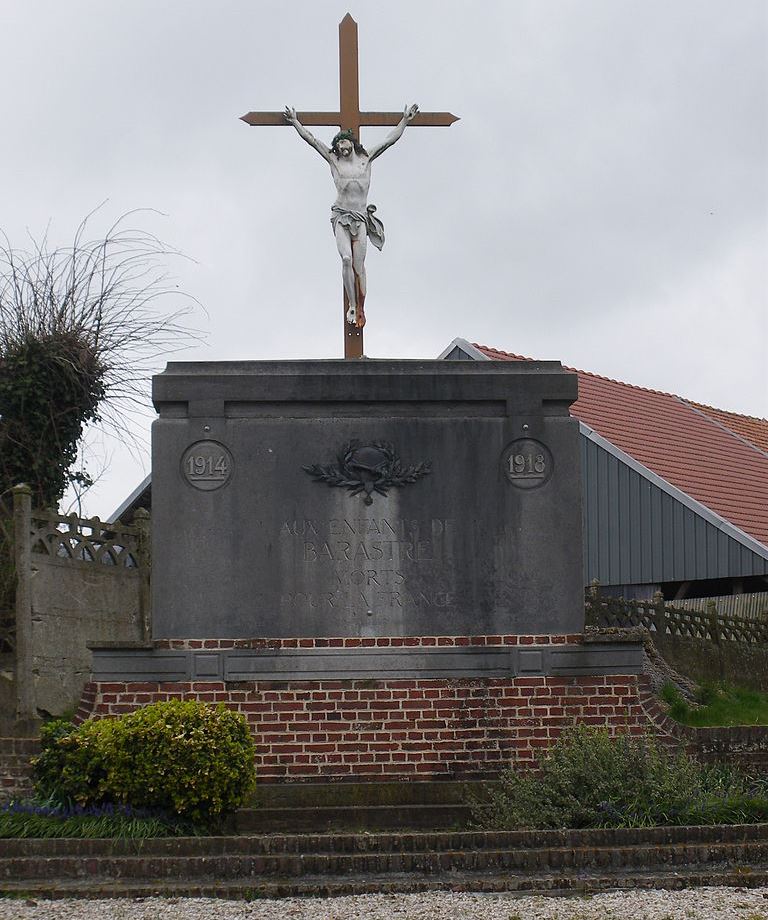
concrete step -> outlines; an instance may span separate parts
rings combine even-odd
[[[629,832],[588,831],[553,832],[289,835],[139,840],[0,840],[0,886],[28,880],[36,885],[45,877],[62,881],[89,878],[97,884],[106,879],[141,881],[163,879],[207,884],[211,879],[265,881],[320,876],[345,877],[369,875],[428,876],[459,872],[477,875],[532,875],[596,873],[635,874],[698,870],[706,866],[723,870],[768,868],[768,824],[740,827],[639,829]]]
[[[468,827],[472,819],[471,808],[464,804],[416,804],[412,805],[328,806],[315,806],[291,808],[241,808],[233,817],[228,827],[234,834],[275,833],[319,833],[332,830],[350,830],[361,831],[423,829],[456,829]]]
[[[399,874],[347,876],[304,876],[300,878],[241,878],[224,880],[210,877],[199,879],[184,878],[128,879],[99,878],[91,876],[69,879],[46,877],[0,882],[0,895],[9,897],[78,898],[206,897],[245,900],[288,897],[328,897],[374,893],[411,893],[442,890],[489,893],[567,895],[622,889],[680,889],[701,886],[720,886],[754,888],[768,885],[768,865],[727,867],[709,865],[702,869],[610,872],[484,873],[441,872],[430,875]]]
[[[250,804],[256,807],[285,808],[351,806],[388,806],[465,804],[470,796],[480,797],[485,789],[499,784],[474,781],[445,781],[381,782],[363,782],[258,784]]]
[[[131,840],[18,839],[0,840],[0,895],[53,897],[200,896],[244,898],[442,890],[514,892],[569,893],[627,887],[683,887],[707,884],[755,886],[768,884],[768,824],[721,827],[687,827],[553,831],[291,834]]]
[[[43,858],[72,857],[84,860],[97,857],[129,857],[137,855],[167,857],[340,854],[435,853],[447,851],[551,850],[600,849],[630,851],[644,847],[668,848],[709,847],[720,845],[768,845],[768,824],[687,827],[683,826],[614,829],[477,831],[444,831],[365,834],[347,833],[315,834],[272,834],[241,836],[155,838],[136,840],[112,838],[90,839],[65,838],[61,839],[13,838],[0,839],[0,865],[15,858],[38,857]]]
[[[694,868],[706,865],[725,866],[768,866],[768,843],[747,843],[669,847],[645,846],[630,848],[574,848],[385,853],[315,853],[263,855],[150,856],[146,855],[80,858],[70,856],[13,858],[0,865],[0,880],[34,879],[49,876],[62,879],[83,877],[129,879],[187,879],[296,878],[319,875],[344,876],[370,874],[432,874],[448,872],[495,873],[505,872],[520,873],[562,871],[651,871]]]
[[[489,783],[448,781],[434,782],[412,782],[329,783],[323,784],[291,783],[259,785],[248,807],[241,809],[226,823],[225,832],[235,834],[276,833],[321,833],[333,830],[365,831],[442,829],[446,830],[468,828],[472,817],[469,801],[474,798],[483,798]]]

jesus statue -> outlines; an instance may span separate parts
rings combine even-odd
[[[331,221],[342,266],[343,283],[349,305],[346,321],[359,327],[365,326],[364,304],[366,293],[365,259],[368,237],[380,251],[384,244],[384,228],[380,219],[375,216],[376,206],[368,203],[372,161],[396,142],[419,111],[417,105],[406,106],[401,120],[395,128],[380,144],[373,146],[369,153],[355,138],[351,131],[341,131],[333,138],[330,148],[311,134],[299,121],[294,108],[286,107],[284,114],[286,121],[294,127],[300,136],[328,162],[337,192],[337,197],[331,209]]]

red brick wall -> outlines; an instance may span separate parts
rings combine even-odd
[[[509,763],[530,764],[566,726],[581,722],[639,733],[650,730],[646,684],[637,674],[602,677],[521,677],[514,679],[328,680],[267,682],[103,683],[87,685],[77,718],[112,716],[158,700],[182,697],[224,704],[246,715],[256,741],[258,777],[263,781],[391,780],[396,779],[476,778],[492,776]],[[344,645],[542,644],[575,641],[580,637],[550,636],[436,637],[360,639],[265,640],[171,640],[164,647],[213,648],[251,647],[263,644],[276,647],[321,647]]]
[[[38,739],[32,738],[0,737],[0,802],[13,798],[25,796],[31,794],[31,771],[30,758],[39,753],[40,747]]]
[[[285,649],[313,648],[431,647],[440,646],[484,646],[549,645],[571,643],[582,644],[583,634],[563,635],[516,635],[430,636],[383,637],[277,638],[211,639],[168,639],[155,641],[154,646],[160,649],[205,650],[215,650],[253,648]]]

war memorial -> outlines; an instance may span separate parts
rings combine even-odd
[[[328,164],[336,193],[329,220],[341,264],[343,359],[173,362],[153,378],[152,493],[110,522],[34,510],[28,485],[13,489],[17,565],[16,716],[28,735],[42,715],[58,715],[86,682],[74,720],[111,738],[122,723],[109,720],[167,699],[222,704],[227,709],[170,705],[155,726],[127,742],[118,799],[130,782],[151,793],[170,777],[188,809],[219,796],[202,825],[172,825],[173,833],[37,839],[25,833],[0,841],[0,904],[40,911],[40,899],[84,899],[111,916],[113,898],[134,899],[142,916],[218,916],[204,900],[368,895],[360,910],[377,916],[462,916],[464,902],[475,916],[516,916],[528,906],[519,894],[591,895],[618,889],[654,915],[672,901],[653,888],[706,887],[677,908],[715,904],[706,916],[720,916],[726,885],[739,891],[738,909],[747,909],[745,890],[766,885],[764,799],[724,797],[732,760],[764,770],[768,748],[765,726],[695,729],[668,719],[654,694],[671,671],[651,638],[667,633],[665,597],[626,605],[645,620],[595,620],[595,608],[604,601],[595,582],[587,596],[592,625],[585,625],[582,435],[572,410],[580,378],[557,361],[372,359],[364,355],[367,244],[384,247],[385,225],[368,197],[372,163],[416,126],[448,127],[458,119],[448,112],[360,112],[356,25],[348,14],[339,27],[340,102],[338,112],[248,112],[247,125],[291,127]],[[580,748],[548,786],[546,753],[566,731],[582,725],[609,730],[565,735],[629,754],[607,764]],[[192,710],[238,725],[241,766],[251,767],[250,730],[255,750],[256,786],[225,800],[226,783],[238,783],[237,748],[198,728]],[[38,739],[19,735],[0,744],[0,793],[23,781]],[[663,770],[665,747],[700,758],[695,771],[678,757],[674,783]],[[359,916],[358,904],[338,901],[301,916]],[[715,795],[703,798],[696,776],[714,762]],[[503,798],[518,781],[527,789],[522,813]],[[391,127],[384,140],[364,146],[360,128]],[[743,625],[730,639],[756,645],[765,641]],[[327,145],[308,126],[340,128]],[[91,817],[79,799],[61,814]],[[55,758],[48,765],[57,782],[68,770]],[[73,749],[78,760],[89,743],[86,730]],[[650,786],[658,796],[651,812],[643,794]],[[68,594],[80,605],[71,611],[58,603]],[[101,783],[98,757],[88,781]],[[374,291],[370,317],[381,315]],[[167,713],[183,710],[181,725]]]
[[[250,113],[242,119],[252,125],[289,125],[329,164],[337,193],[330,219],[342,265],[344,360],[172,363],[154,379],[152,559],[152,629],[150,642],[106,644],[93,649],[93,680],[86,689],[82,714],[115,714],[150,701],[180,694],[227,703],[246,714],[256,740],[260,782],[488,777],[512,761],[525,763],[574,721],[640,726],[646,721],[640,695],[641,647],[637,642],[584,641],[578,424],[568,413],[577,395],[577,378],[555,361],[516,363],[365,359],[363,355],[366,244],[384,245],[384,228],[368,198],[371,163],[415,126],[449,126],[456,116],[406,106],[403,114],[359,112],[356,25],[348,15],[340,25],[340,105],[337,113]],[[384,140],[366,150],[359,141],[361,126],[394,126]],[[340,125],[329,146],[308,130],[307,125]]]

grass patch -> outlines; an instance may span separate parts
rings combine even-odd
[[[746,689],[724,685],[702,685],[697,694],[697,706],[691,706],[681,695],[678,689],[672,684],[666,684],[661,693],[662,698],[670,707],[669,716],[682,724],[695,727],[714,727],[768,725],[768,694]]]
[[[10,802],[0,808],[0,838],[98,838],[143,839],[159,837],[188,836],[199,834],[201,830],[189,822],[185,822],[157,813],[108,804],[88,807],[57,804],[32,800]]]

